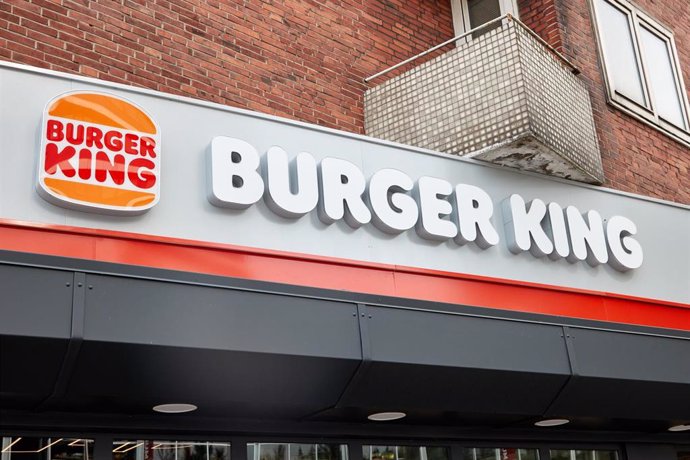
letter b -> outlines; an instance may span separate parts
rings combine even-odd
[[[210,146],[208,168],[208,191],[207,196],[210,202],[216,206],[238,209],[245,209],[255,203],[262,197],[264,190],[264,184],[258,170],[260,163],[260,157],[256,149],[247,142],[233,138],[219,136],[213,138]]]

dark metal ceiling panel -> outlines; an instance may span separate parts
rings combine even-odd
[[[387,308],[368,307],[366,325],[371,360],[340,403],[339,407],[348,408],[364,407],[381,410],[432,411],[439,413],[463,414],[490,413],[530,415],[541,414],[549,405],[570,375],[569,360],[561,327],[439,313]]]
[[[11,336],[0,336],[0,408],[29,410],[33,408],[52,394],[67,348],[67,340],[43,338]]]
[[[574,376],[551,408],[550,413],[593,417],[600,416],[626,419],[687,420],[690,416],[690,340],[684,339],[572,328],[571,333],[573,338]]]
[[[71,330],[72,291],[73,272],[18,266],[0,265],[0,408],[30,409],[51,395],[65,355]]]
[[[56,407],[67,410],[98,413],[151,414],[151,408],[158,404],[176,402],[192,403],[200,407],[196,415],[229,418],[256,418],[267,417],[297,419],[335,403],[358,364],[358,360],[309,357],[303,356],[132,344],[85,341],[83,345],[66,395]]]

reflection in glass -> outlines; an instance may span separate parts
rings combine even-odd
[[[612,77],[614,89],[621,94],[643,106],[647,106],[642,87],[642,79],[640,74],[638,62],[633,43],[633,39],[627,14],[617,8],[605,0],[596,0],[599,13],[599,29],[601,36],[607,68]]]
[[[550,456],[551,460],[616,460],[618,459],[616,451],[592,450],[550,450]]]
[[[667,42],[663,40],[643,26],[640,30],[640,41],[649,75],[650,90],[659,116],[665,120],[681,128],[686,129],[682,108],[681,101],[676,85],[676,81],[673,71],[673,65]]]
[[[2,455],[2,460],[91,460],[93,457],[93,440],[88,439],[62,438],[20,437],[2,437],[2,444],[0,448]]]
[[[449,460],[449,449],[445,447],[404,446],[383,446],[363,445],[363,460]]]
[[[230,460],[230,443],[173,441],[139,440],[118,440],[113,443],[113,460]]]
[[[468,13],[470,21],[470,27],[475,28],[501,16],[499,0],[467,0],[468,9]]]
[[[248,460],[347,460],[347,446],[336,444],[313,444],[291,443],[249,443],[247,446],[247,456]]]
[[[538,449],[499,448],[465,448],[463,451],[463,460],[539,460]]]

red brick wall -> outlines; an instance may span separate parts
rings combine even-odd
[[[101,1],[79,0],[0,0],[0,59],[12,61],[185,95],[354,132],[363,133],[363,108],[364,78],[454,36],[449,0],[148,0]]]
[[[527,25],[543,39],[552,46],[559,52],[563,52],[563,33],[562,22],[560,18],[560,10],[556,5],[557,0],[519,0],[518,5],[520,20]]]
[[[588,0],[520,0],[520,17],[536,30],[540,30],[530,22],[544,18],[549,18],[548,24],[540,24],[542,37],[565,54],[580,70],[589,87],[606,179],[606,186],[617,189],[654,197],[690,204],[690,149],[675,141],[661,132],[638,121],[606,103],[606,91],[599,59],[598,48],[593,28]],[[690,99],[690,2],[686,0],[635,0],[636,5],[674,32],[686,88]]]
[[[104,0],[0,0],[0,58],[194,97],[359,133],[363,132],[363,78],[453,36],[450,0],[254,0],[242,2],[211,0],[123,0],[122,4]],[[521,18],[580,68],[590,89],[608,187],[690,204],[690,150],[607,104],[587,0],[519,0]],[[686,0],[638,0],[638,5],[674,31],[686,82],[690,83],[690,3]]]

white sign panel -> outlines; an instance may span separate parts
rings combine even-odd
[[[690,304],[690,216],[688,207],[485,164],[208,103],[6,64],[0,66],[0,219],[120,231],[437,270],[614,293]],[[41,122],[47,103],[70,91],[113,95],[141,109],[157,125],[156,138],[137,128],[138,138],[151,137],[159,163],[151,167],[159,188],[155,205],[139,215],[98,214],[86,209],[70,209],[45,200],[35,190],[46,126]],[[125,157],[123,185],[127,180],[127,160],[152,157],[139,154]],[[118,175],[107,168],[105,180],[123,179]],[[108,152],[107,158],[112,166],[118,152]],[[123,140],[127,130],[119,127]]]

